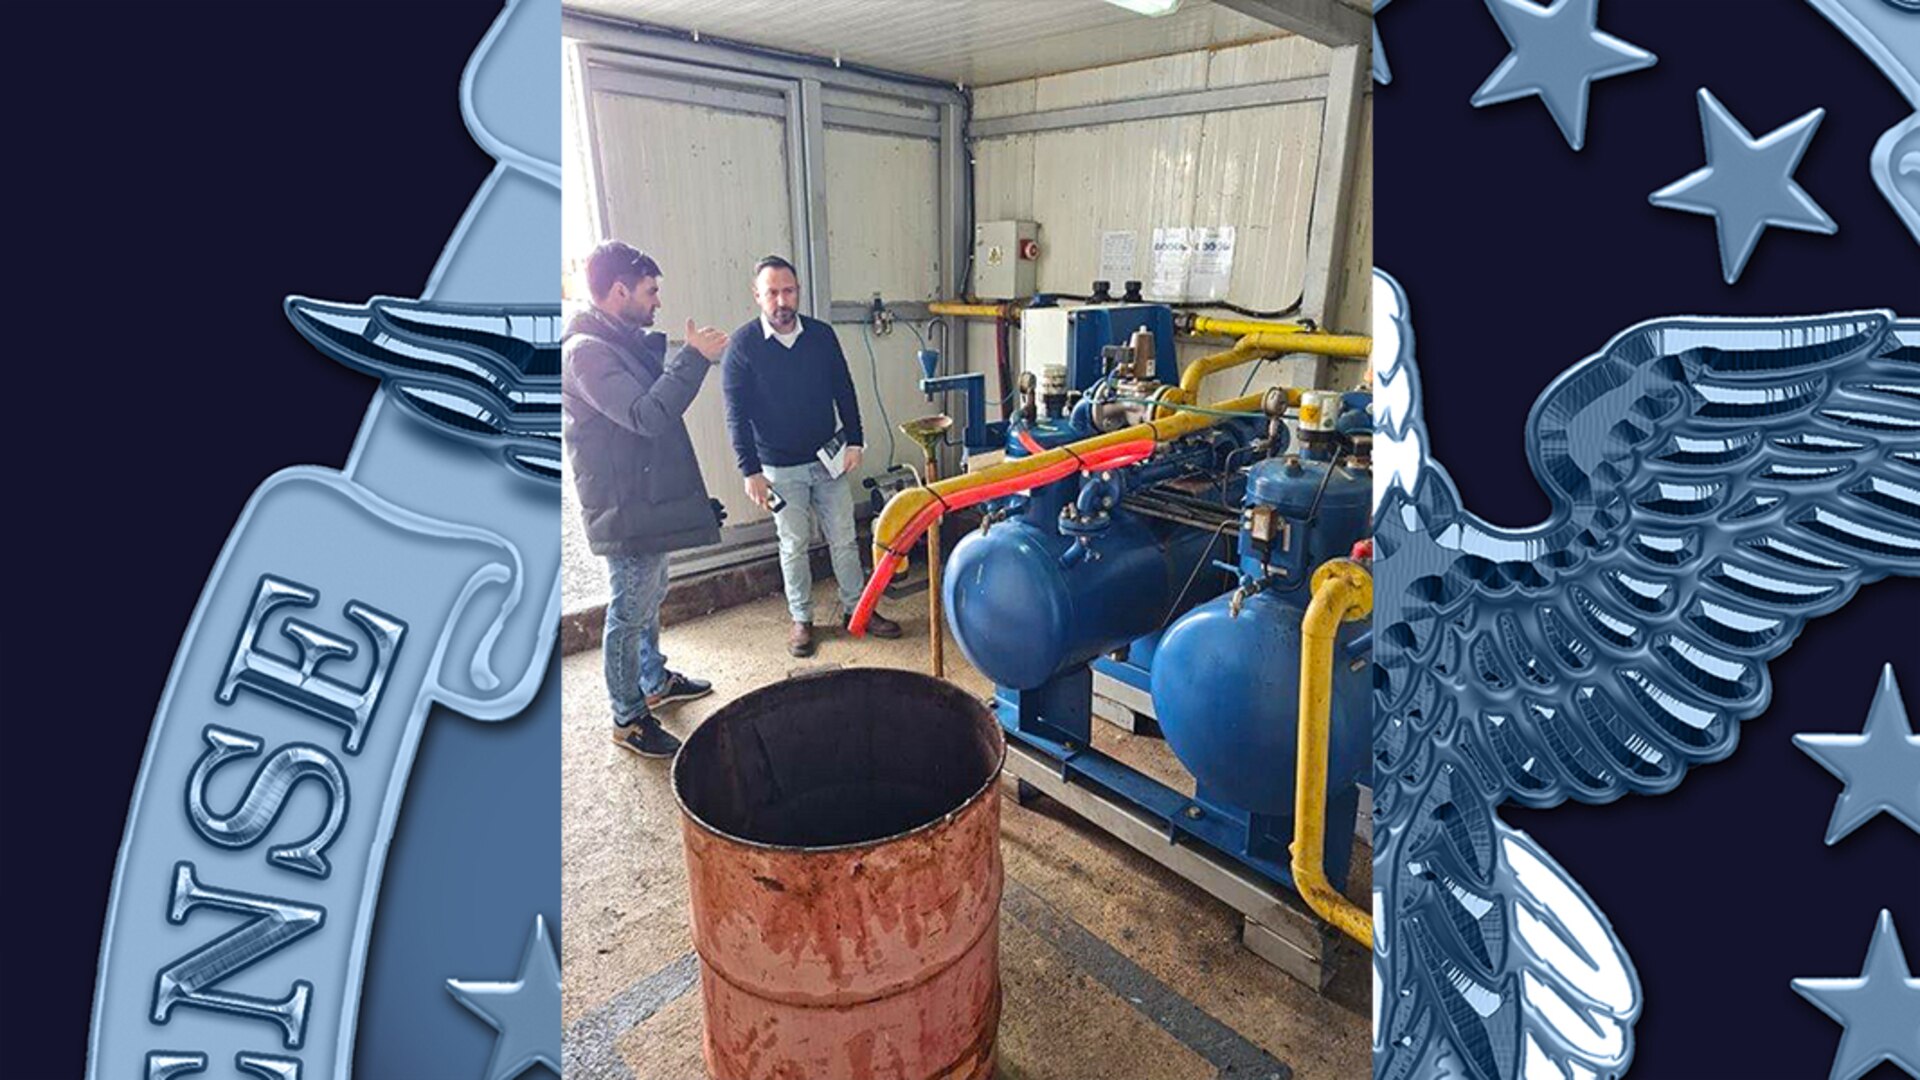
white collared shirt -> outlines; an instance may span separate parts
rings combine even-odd
[[[760,316],[759,321],[763,331],[764,337],[778,340],[784,347],[791,348],[804,329],[804,323],[796,312],[794,329],[786,333],[777,332],[764,313]]]

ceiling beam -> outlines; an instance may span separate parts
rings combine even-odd
[[[1331,47],[1340,47],[1371,42],[1372,16],[1339,0],[1214,0],[1219,5]]]

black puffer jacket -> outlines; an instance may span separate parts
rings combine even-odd
[[[670,551],[718,543],[719,528],[683,418],[712,365],[690,345],[666,361],[666,335],[626,326],[590,307],[571,318],[563,337],[562,403],[564,416],[563,434],[592,552],[604,556]]]

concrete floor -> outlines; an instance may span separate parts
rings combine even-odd
[[[1004,1007],[999,1032],[999,1074],[1007,1080],[1075,1080],[1293,1076],[1308,1080],[1348,1080],[1371,1076],[1369,974],[1365,954],[1343,941],[1338,973],[1324,997],[1275,970],[1238,944],[1239,914],[1047,799],[1021,808],[1003,784],[1003,852],[1006,876],[1001,932]],[[700,999],[686,910],[687,894],[678,818],[665,762],[646,762],[612,744],[598,651],[587,651],[564,661],[563,784],[563,1010],[568,1078],[688,1078],[701,1076]],[[785,606],[777,596],[668,629],[662,643],[675,668],[714,681],[716,694],[666,712],[666,726],[683,735],[733,697],[796,672],[828,665],[925,668],[927,648],[925,594],[881,605],[908,628],[900,642],[861,641],[827,630],[814,657],[800,662],[784,654]],[[1191,785],[1163,745],[1095,722],[1100,748],[1158,777]],[[983,696],[991,689],[948,638],[948,677]],[[1365,905],[1368,886],[1364,853],[1356,852],[1356,879],[1348,892]],[[823,583],[818,606],[823,622],[834,606]]]

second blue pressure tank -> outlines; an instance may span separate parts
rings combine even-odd
[[[1213,795],[1258,813],[1283,816],[1292,814],[1296,756],[1301,634],[1305,595],[1262,592],[1248,598],[1237,615],[1231,613],[1229,596],[1217,597],[1178,619],[1161,638],[1152,669],[1151,689],[1156,714],[1166,740],[1189,771]],[[1329,791],[1349,786],[1370,769],[1371,709],[1370,674],[1348,647],[1370,625],[1365,621],[1343,624],[1336,636],[1329,752]]]

